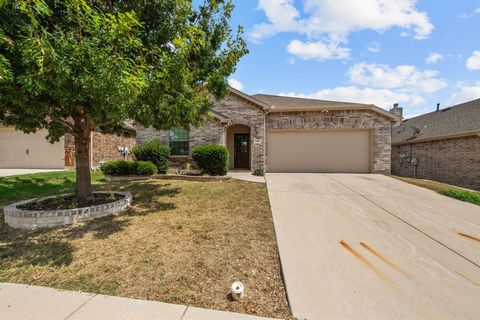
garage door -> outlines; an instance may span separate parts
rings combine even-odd
[[[360,173],[367,173],[371,171],[371,135],[369,130],[330,130],[326,131],[274,131],[268,132],[267,149],[268,171],[273,172],[317,172]]]
[[[0,168],[6,169],[9,168],[24,168],[51,169],[64,168],[64,145],[63,141],[52,145],[45,139],[47,132],[46,130],[41,130],[33,134],[25,134],[20,131],[8,128],[0,128]]]

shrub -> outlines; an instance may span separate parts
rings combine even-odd
[[[253,174],[253,175],[258,176],[264,176],[264,172],[265,173],[263,169],[264,168],[258,167],[254,169]]]
[[[105,175],[118,176],[141,175],[152,175],[158,172],[156,165],[151,162],[145,161],[135,161],[117,160],[113,160],[105,163],[101,165],[100,169]]]
[[[132,150],[136,160],[143,161],[149,161],[153,163],[157,167],[158,171],[163,174],[167,173],[168,168],[169,166],[170,148],[161,143],[159,140],[152,140],[142,144],[135,146]]]
[[[196,162],[199,168],[205,173],[212,175],[225,175],[228,170],[228,161],[229,155],[228,150],[224,147],[219,145],[213,144],[205,144],[194,147],[192,151],[192,157]]]
[[[159,171],[158,170],[157,166],[153,163],[149,161],[134,161],[134,171],[133,169],[135,175],[151,175],[155,174]]]

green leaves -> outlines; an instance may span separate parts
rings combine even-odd
[[[55,141],[67,132],[73,132],[71,117],[80,115],[95,129],[120,128],[126,119],[134,120],[143,125],[157,128],[182,127],[202,124],[212,104],[212,97],[219,98],[227,93],[227,79],[242,56],[247,53],[246,45],[241,36],[241,28],[234,34],[228,22],[233,8],[231,1],[219,0],[209,0],[194,10],[191,1],[183,0],[136,0],[115,2],[111,9],[105,0],[0,0],[0,121],[26,131],[42,128],[49,128],[51,141]]]

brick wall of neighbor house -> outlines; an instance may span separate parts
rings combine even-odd
[[[251,127],[251,168],[263,167],[263,141],[264,137],[263,120],[263,111],[246,100],[234,94],[231,94],[220,101],[215,103],[212,109],[217,112],[231,119],[232,125],[241,124]],[[227,128],[222,125],[218,120],[211,120],[203,126],[199,128],[190,128],[190,150],[197,145],[207,143],[214,143],[226,145],[224,133]],[[139,127],[137,130],[137,143],[143,143],[152,139],[158,139],[168,145],[168,131],[158,131],[152,128],[145,128]],[[190,157],[172,157],[173,166],[185,163],[187,161],[191,161]]]
[[[433,141],[399,145],[392,146],[392,173],[399,176],[414,177],[438,181],[463,187],[480,190],[480,137],[476,136]],[[410,158],[416,158],[418,161],[416,172],[414,167],[410,162]]]
[[[344,111],[333,111],[323,112],[319,111],[311,112],[293,112],[271,113],[267,115],[267,130],[306,130],[333,129],[337,128],[342,129],[353,129],[357,128],[366,129],[373,129],[373,139],[374,151],[373,168],[375,173],[390,173],[391,167],[391,124],[390,119],[372,111],[368,110],[346,110]]]
[[[75,144],[74,140],[73,135],[69,134],[66,134],[64,138],[64,142],[65,156],[64,154],[65,167],[74,167],[75,165]]]
[[[93,143],[92,155],[93,161],[93,167],[98,167],[102,161],[119,160],[124,158],[122,154],[118,151],[118,147],[127,147],[130,151],[135,145],[137,140],[133,137],[124,137],[108,134],[103,134],[98,132],[94,132],[92,137]],[[73,136],[68,133],[65,137],[65,167],[75,167],[75,148]],[[127,156],[127,160],[131,158],[131,156]]]
[[[124,158],[123,154],[117,149],[120,147],[127,147],[130,152],[136,144],[136,137],[126,137],[109,134],[104,134],[97,132],[93,132],[93,152],[92,157],[93,163],[93,167],[98,167],[102,161],[120,160]],[[131,159],[132,156],[129,154],[125,159]]]

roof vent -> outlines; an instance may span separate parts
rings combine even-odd
[[[440,109],[440,103],[437,103],[436,111],[437,113]]]

